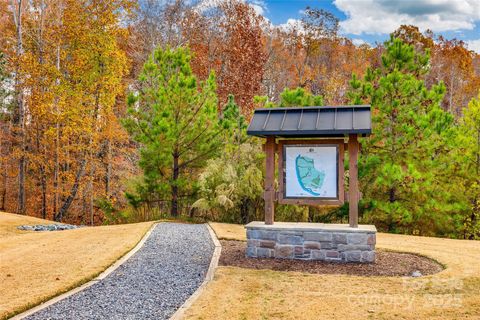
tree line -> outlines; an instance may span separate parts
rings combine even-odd
[[[392,232],[472,238],[478,237],[480,144],[479,111],[480,57],[459,40],[442,38],[429,31],[421,32],[414,26],[404,26],[392,31],[392,39],[383,44],[357,46],[339,33],[339,19],[325,10],[306,8],[300,25],[288,27],[273,26],[243,1],[228,0],[206,7],[203,2],[110,0],[88,1],[58,0],[1,0],[0,5],[0,155],[0,209],[62,221],[93,224],[151,219],[166,213],[238,222],[261,218],[263,169],[260,141],[248,138],[245,133],[247,121],[256,107],[327,105],[370,103],[373,109],[374,134],[363,142],[360,170],[362,188],[361,219]],[[276,214],[281,220],[342,221],[347,211],[345,207],[330,210],[280,205]]]

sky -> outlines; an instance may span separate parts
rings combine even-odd
[[[304,9],[308,6],[329,11],[340,19],[340,33],[352,39],[355,44],[367,43],[374,46],[376,42],[381,43],[387,39],[390,33],[396,29],[402,24],[412,24],[418,26],[423,31],[430,28],[435,34],[440,34],[449,39],[456,38],[465,41],[470,49],[480,53],[480,0],[315,0],[298,0],[294,1],[278,0],[249,0],[249,2],[256,11],[264,16],[275,25],[287,25],[298,23]]]

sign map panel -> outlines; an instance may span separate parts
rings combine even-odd
[[[334,199],[338,198],[338,168],[337,155],[338,153],[337,146],[327,145],[304,145],[300,146],[292,145],[287,145],[284,150],[285,160],[285,196],[288,198],[320,198]]]

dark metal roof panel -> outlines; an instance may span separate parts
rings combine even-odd
[[[296,137],[337,136],[356,133],[364,136],[371,134],[371,113],[369,105],[355,106],[316,107],[272,108],[256,109],[247,131],[249,135],[265,137],[265,136]]]
[[[319,111],[305,109],[303,112],[302,120],[299,124],[299,128],[303,130],[316,130],[316,123],[318,112]]]

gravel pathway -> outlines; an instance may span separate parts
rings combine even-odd
[[[214,249],[207,227],[203,225],[168,223],[161,223],[156,226],[142,248],[123,264],[106,278],[78,293],[73,295],[30,316],[26,319],[168,319],[202,283],[207,272]]]

